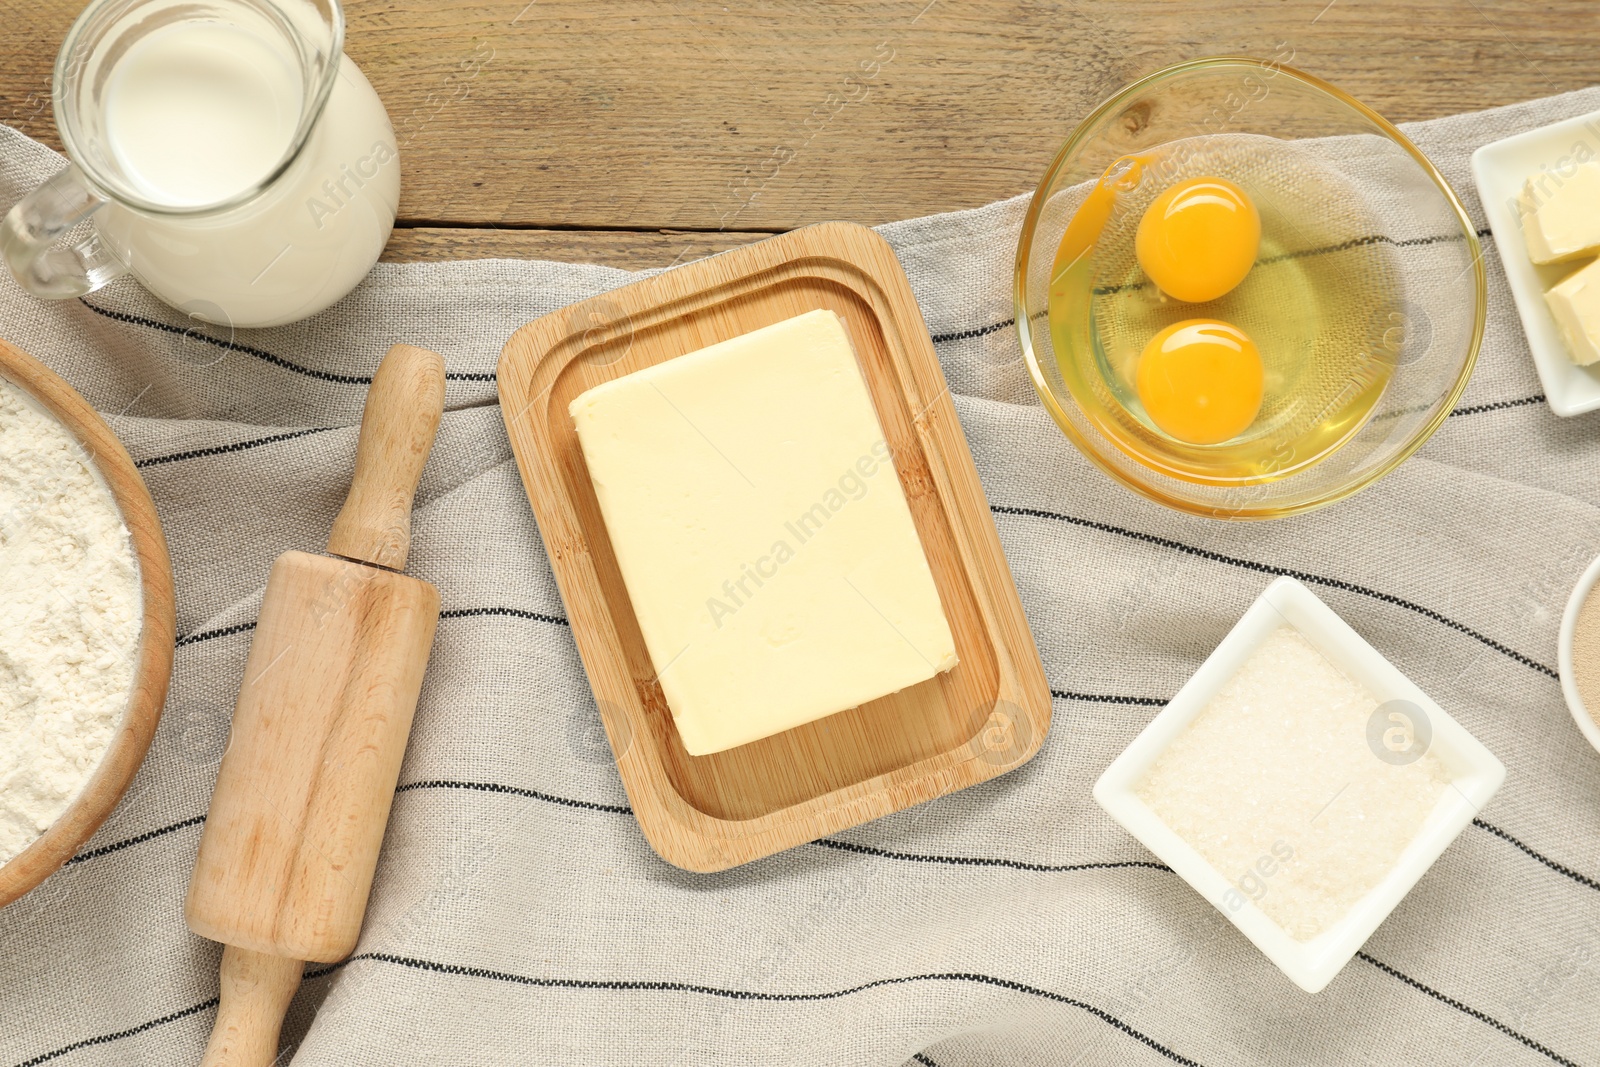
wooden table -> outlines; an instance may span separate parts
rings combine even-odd
[[[347,51],[373,81],[397,128],[404,170],[400,219],[386,256],[395,260],[513,256],[592,261],[627,267],[667,265],[826,218],[868,223],[974,206],[1030,189],[1075,122],[1122,83],[1175,61],[1211,54],[1275,55],[1339,85],[1395,121],[1426,118],[1534,98],[1593,84],[1600,6],[1589,0],[1514,3],[1499,0],[1125,0],[869,0],[694,3],[687,0],[348,0]],[[50,64],[80,0],[0,1],[0,119],[58,147],[49,107]]]

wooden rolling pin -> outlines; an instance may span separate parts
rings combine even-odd
[[[336,962],[350,954],[356,945],[438,617],[440,599],[434,586],[401,573],[409,550],[411,504],[443,411],[444,367],[439,354],[399,344],[387,353],[370,387],[361,429],[353,484],[328,540],[328,557],[292,551],[280,556],[271,571],[186,903],[187,924],[197,934],[224,944],[219,1012],[203,1062],[204,1067],[267,1067],[275,1060],[282,1021],[307,961]]]

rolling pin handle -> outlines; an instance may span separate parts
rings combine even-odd
[[[290,1003],[301,981],[304,966],[301,961],[272,956],[229,945],[225,946],[222,959],[218,1015],[201,1063],[203,1067],[271,1067],[277,1059],[280,1030]]]
[[[327,550],[340,557],[403,571],[409,549],[412,502],[443,411],[445,382],[444,360],[435,351],[398,343],[386,354],[370,386],[360,431],[354,479],[346,502],[335,520]]]

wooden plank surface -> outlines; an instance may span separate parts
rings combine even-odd
[[[567,262],[592,263],[632,270],[677,265],[771,236],[770,232],[725,232],[610,230],[571,230],[479,228],[404,227],[395,229],[382,258],[393,263],[476,258],[546,259]]]
[[[620,266],[666,265],[682,248],[659,241],[659,230],[775,231],[834,217],[868,223],[976,205],[1027,190],[1076,121],[1119,84],[1177,60],[1219,53],[1276,54],[1346,89],[1395,121],[1431,117],[1537,97],[1592,84],[1600,6],[1589,0],[1415,0],[1382,4],[1366,0],[1137,0],[1094,4],[1073,0],[777,0],[704,4],[631,0],[350,0],[347,50],[373,80],[399,131],[405,172],[401,212],[404,226],[644,232],[587,245],[540,237],[525,246],[480,233],[404,237],[392,256],[406,258],[530,249],[596,257]],[[54,144],[47,90],[52,56],[81,4],[75,0],[4,0],[0,60],[0,119]]]

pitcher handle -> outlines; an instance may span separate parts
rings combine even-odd
[[[95,232],[77,244],[61,244],[62,238],[107,202],[90,188],[76,165],[68,164],[13,206],[0,224],[0,253],[18,283],[32,295],[49,300],[80,296],[100,288],[129,269]]]

